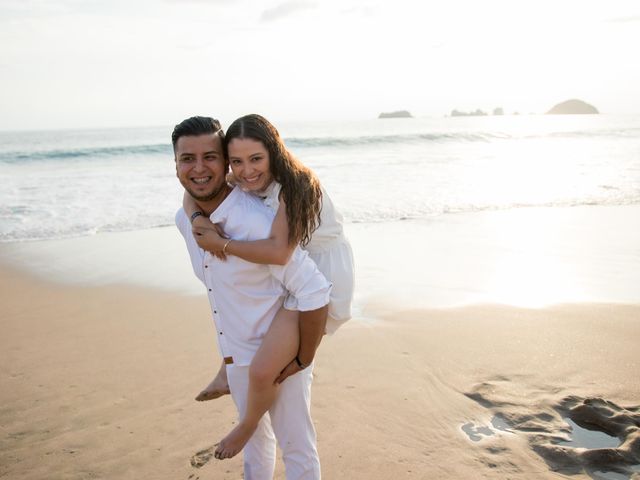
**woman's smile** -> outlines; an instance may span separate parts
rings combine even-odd
[[[234,176],[242,188],[254,192],[259,192],[266,189],[271,183],[273,179],[270,170],[269,155],[267,150],[262,142],[249,138],[234,138],[228,145],[230,165]]]

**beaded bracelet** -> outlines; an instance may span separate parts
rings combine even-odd
[[[195,211],[190,217],[190,221],[192,224],[194,220],[199,216],[204,216],[204,213],[201,211]]]

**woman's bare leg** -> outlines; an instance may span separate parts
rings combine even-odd
[[[257,352],[252,361],[249,372],[249,386],[246,412],[239,423],[218,445],[215,455],[218,459],[231,458],[240,452],[251,437],[262,417],[274,403],[278,389],[275,381],[281,372],[297,354],[299,342],[298,312],[286,310],[282,307],[276,315]]]
[[[195,399],[197,401],[205,401],[215,399],[230,393],[227,377],[226,366],[223,361],[218,372],[218,373],[209,385],[199,393]]]

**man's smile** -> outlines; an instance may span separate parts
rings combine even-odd
[[[212,176],[207,176],[203,177],[191,177],[191,181],[197,184],[205,184],[209,182],[212,178]]]

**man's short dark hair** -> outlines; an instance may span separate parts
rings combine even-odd
[[[184,120],[175,126],[172,135],[172,141],[174,154],[176,150],[176,145],[179,138],[185,136],[197,136],[205,134],[216,134],[220,137],[222,146],[224,146],[224,134],[220,122],[216,119],[209,117],[195,116]]]

